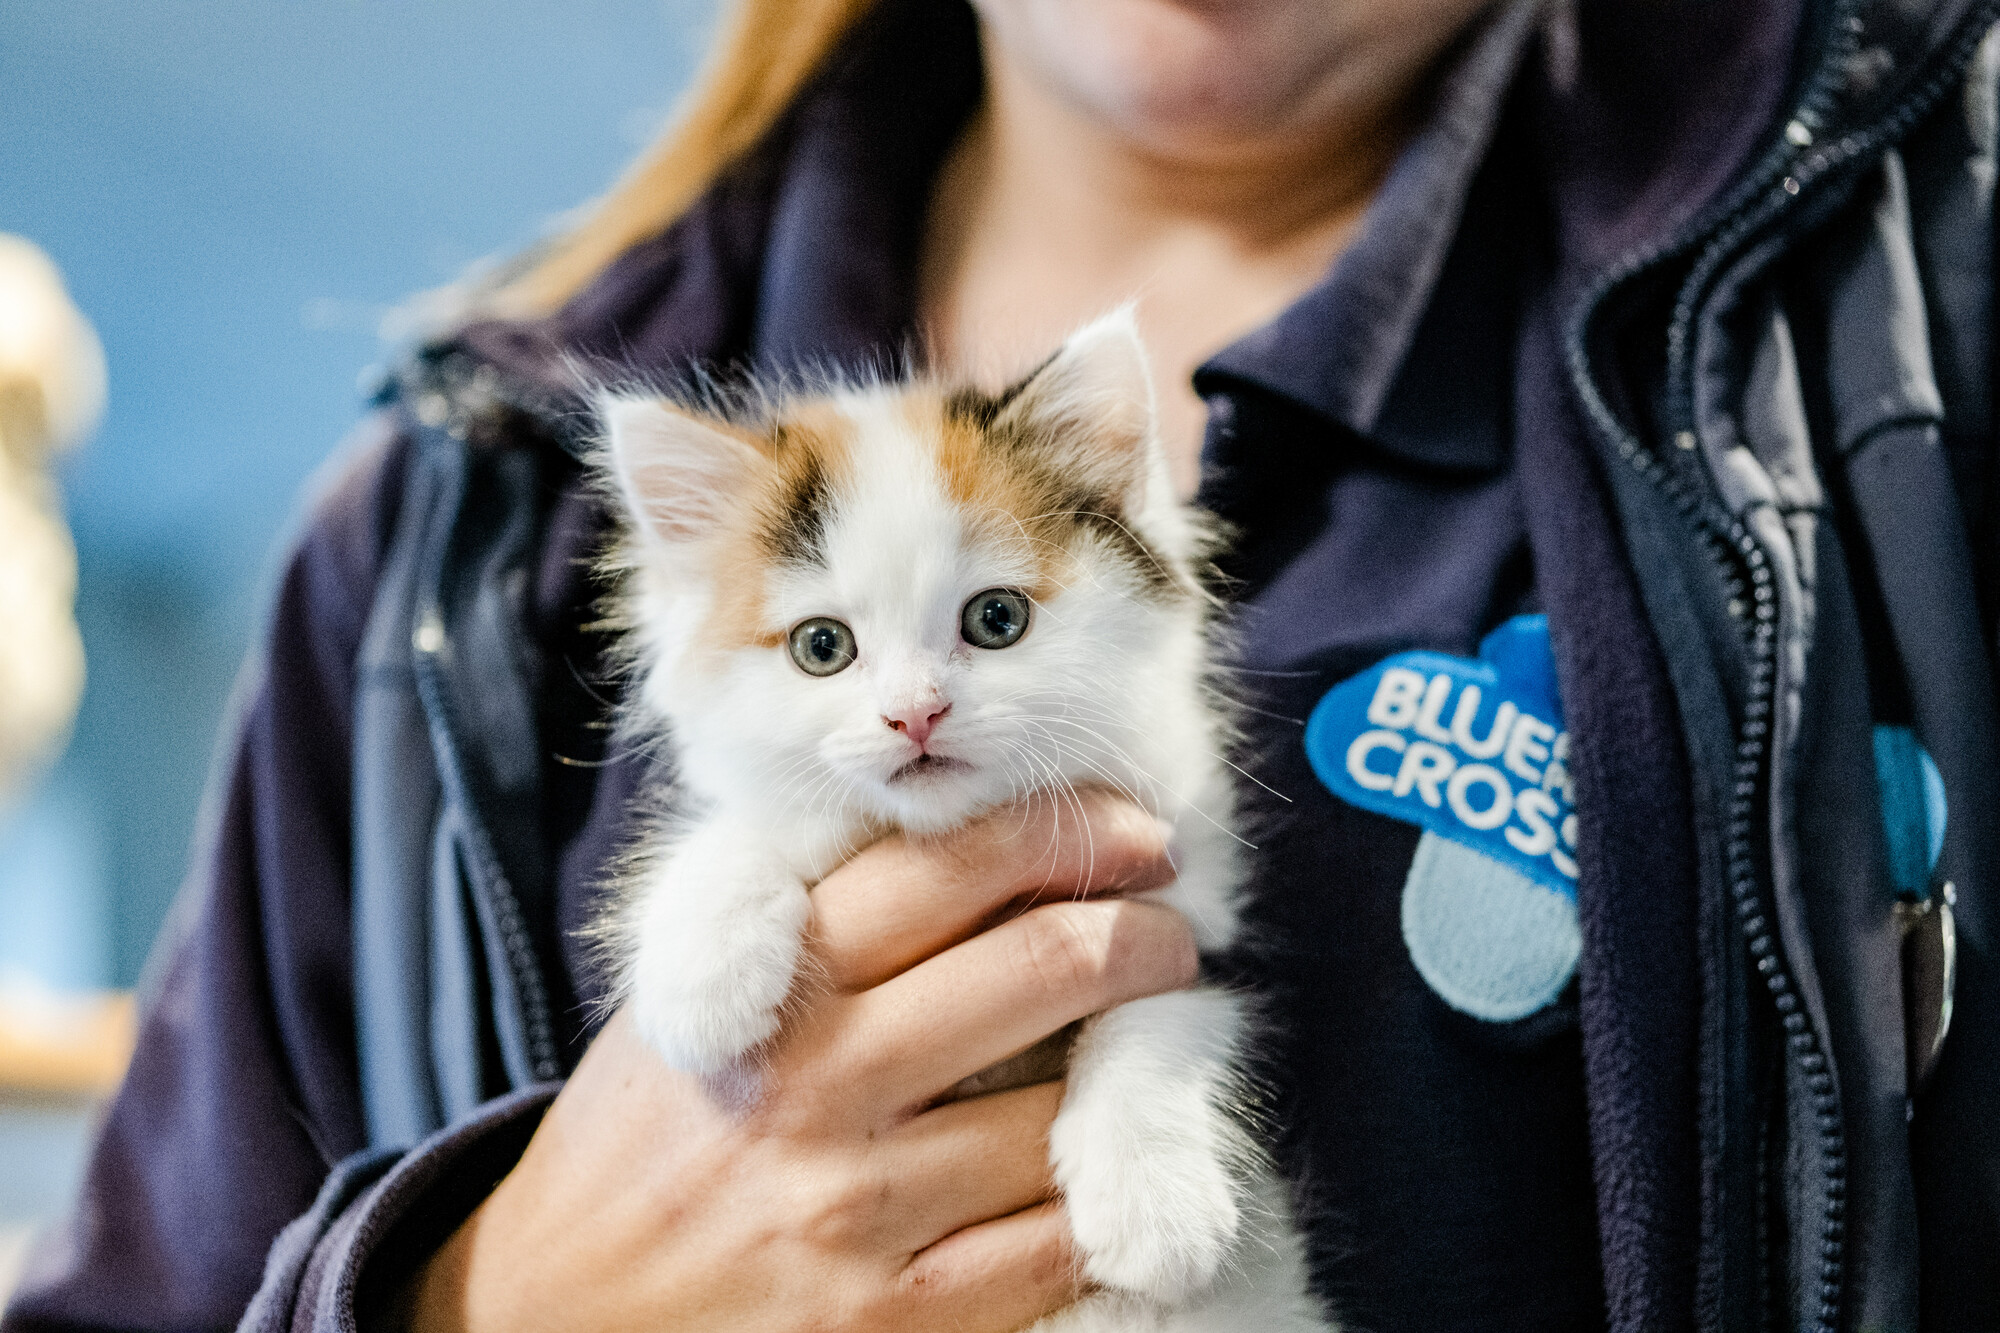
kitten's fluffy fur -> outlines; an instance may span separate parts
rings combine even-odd
[[[936,834],[1016,798],[1059,800],[1074,784],[1122,789],[1174,826],[1178,881],[1157,896],[1184,911],[1205,950],[1233,940],[1240,869],[1220,722],[1209,696],[1208,608],[1193,575],[1203,541],[1194,513],[1176,501],[1157,439],[1146,359],[1128,315],[1085,327],[1023,385],[997,398],[924,383],[835,388],[722,420],[654,397],[606,394],[604,467],[631,520],[621,558],[639,727],[668,736],[689,808],[634,859],[616,937],[626,997],[646,1037],[679,1068],[724,1072],[774,1032],[800,962],[810,886],[853,851],[890,830]],[[1050,1151],[1089,1277],[1105,1290],[1036,1326],[1038,1333],[1321,1331],[1286,1198],[1243,1126],[1240,1089],[1248,1019],[1244,997],[1206,988],[1127,1003],[1082,1025]],[[1012,646],[986,651],[961,639],[961,610],[975,593],[1016,588],[1033,598],[1028,631]],[[789,631],[815,616],[844,621],[858,646],[853,664],[829,676],[808,676],[790,656]],[[934,725],[925,763],[898,716]]]

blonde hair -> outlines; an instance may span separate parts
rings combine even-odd
[[[577,224],[551,241],[476,301],[483,314],[520,318],[550,313],[573,296],[630,246],[665,229],[692,205],[716,179],[772,127],[842,39],[875,5],[876,0],[733,0],[708,59],[670,125],[603,197],[588,207]]]

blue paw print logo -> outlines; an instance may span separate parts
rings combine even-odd
[[[1424,831],[1405,883],[1401,907],[1403,934],[1417,971],[1448,1004],[1483,1020],[1503,1022],[1526,1017],[1555,1000],[1573,974],[1581,951],[1575,896],[1577,824],[1567,763],[1568,748],[1545,615],[1513,617],[1483,639],[1476,659],[1419,651],[1396,654],[1336,686],[1315,706],[1304,733],[1307,756],[1317,776],[1335,795],[1356,806],[1417,825]]]

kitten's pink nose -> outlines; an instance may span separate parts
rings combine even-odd
[[[949,703],[938,707],[931,701],[884,714],[883,720],[890,729],[904,734],[923,748],[936,725],[952,709]]]

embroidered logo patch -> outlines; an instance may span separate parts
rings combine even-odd
[[[1561,712],[1545,616],[1516,616],[1488,634],[1475,660],[1422,651],[1396,654],[1334,687],[1312,711],[1304,734],[1308,758],[1324,785],[1351,804],[1410,822],[1493,857],[1546,887],[1574,898],[1576,828]]]
[[[1433,989],[1452,1006],[1491,1022],[1522,1018],[1554,1000],[1574,970],[1581,948],[1575,905],[1577,823],[1567,762],[1568,746],[1544,615],[1513,617],[1484,638],[1475,660],[1420,650],[1397,654],[1333,687],[1314,708],[1304,733],[1308,759],[1319,779],[1342,800],[1425,829],[1404,888],[1401,923],[1414,963]]]

